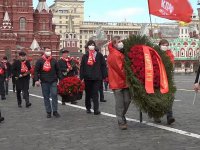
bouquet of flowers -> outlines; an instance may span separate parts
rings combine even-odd
[[[79,97],[81,93],[81,97],[82,97],[83,90],[85,89],[85,85],[84,82],[82,82],[79,78],[75,77],[67,77],[63,79],[59,82],[58,87],[58,94],[62,96],[73,97],[73,98],[76,97],[75,100],[81,99],[81,98],[77,98],[78,95]]]
[[[169,57],[166,56],[165,52],[161,51],[158,46],[153,44],[146,36],[133,35],[124,41],[125,49],[125,67],[127,80],[129,84],[130,93],[132,98],[133,103],[143,112],[147,113],[149,117],[159,118],[166,114],[173,102],[176,89],[174,86],[173,77],[173,66],[170,61]],[[165,86],[166,85],[169,87],[163,93],[162,91]],[[149,49],[149,53],[145,53],[144,47]],[[154,92],[148,92],[149,87]],[[151,81],[151,85],[147,85],[148,81]],[[148,55],[149,59],[144,58]],[[165,82],[163,81],[167,81],[167,84]],[[164,77],[163,73],[164,71]],[[161,66],[162,63],[162,68]]]

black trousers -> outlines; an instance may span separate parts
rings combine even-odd
[[[21,105],[22,101],[21,95],[21,91],[23,93],[23,97],[25,100],[26,104],[30,103],[29,102],[29,86],[30,78],[24,77],[17,79],[16,82],[16,89],[17,93],[16,91],[18,105]]]
[[[5,88],[4,84],[5,80],[5,77],[1,76],[0,77],[0,92],[1,98],[5,98]]]
[[[16,81],[15,76],[12,76],[12,78],[13,90],[14,92],[16,89]]]
[[[104,100],[104,96],[103,85],[103,81],[100,81],[99,93],[100,95],[100,101]]]
[[[87,110],[91,109],[91,99],[93,102],[93,106],[94,112],[99,111],[99,107],[98,94],[99,89],[101,81],[102,80],[85,80],[85,103],[86,109],[89,109]]]

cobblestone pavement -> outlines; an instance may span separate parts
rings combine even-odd
[[[0,106],[2,110],[2,113],[6,121],[0,124],[0,150],[103,150],[166,150],[200,150],[200,95],[198,95],[195,105],[192,105],[194,94],[192,88],[195,76],[194,74],[176,74],[175,79],[178,90],[176,94],[176,100],[173,108],[176,121],[173,125],[169,126],[166,125],[166,117],[162,118],[161,129],[149,118],[144,113],[144,119],[148,124],[143,124],[136,122],[139,118],[139,114],[134,105],[131,105],[128,112],[127,117],[137,120],[128,121],[128,130],[124,131],[119,130],[116,120],[113,116],[115,112],[114,108],[115,104],[113,94],[109,91],[105,93],[105,98],[108,102],[100,104],[101,111],[108,113],[97,116],[91,114],[89,115],[85,113],[84,106],[84,100],[79,101],[77,106],[81,106],[77,108],[72,105],[67,105],[65,106],[59,105],[59,111],[61,115],[61,118],[51,118],[47,120],[42,98],[41,89],[35,87],[30,89],[31,94],[30,99],[32,106],[31,108],[25,108],[24,103],[22,108],[18,108],[17,105],[15,93],[11,92],[9,94],[6,101],[0,101]],[[186,135],[185,131],[195,133],[191,136]],[[178,128],[181,134],[175,133]]]

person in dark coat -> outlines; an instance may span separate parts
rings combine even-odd
[[[1,100],[6,100],[5,93],[5,88],[4,84],[5,82],[8,78],[8,77],[5,66],[2,61],[1,63],[0,61],[0,90]]]
[[[60,115],[58,112],[58,106],[57,87],[57,83],[58,79],[62,79],[61,78],[59,67],[57,62],[56,59],[52,58],[51,51],[51,49],[47,48],[45,48],[44,53],[41,58],[38,59],[35,65],[34,75],[35,83],[36,86],[40,86],[40,82],[41,82],[41,86],[44,99],[45,109],[46,107],[47,118],[51,118],[52,110],[53,112],[53,116],[54,116],[59,119]],[[52,98],[52,102],[50,101],[50,97]]]
[[[27,60],[26,59],[26,53],[22,51],[20,52],[19,53],[19,60],[16,60],[13,64],[13,69],[12,67],[13,75],[16,80],[16,92],[18,104],[18,107],[22,108],[21,102],[22,104],[21,91],[23,94],[23,98],[25,99],[26,105],[27,108],[31,106],[31,103],[29,101],[29,88],[30,76],[30,72],[31,66],[29,61]]]
[[[11,77],[11,64],[9,62],[7,57],[5,56],[4,55],[2,62],[4,64],[7,76],[7,77],[4,84],[5,88],[5,92],[7,96],[8,95],[9,81]]]
[[[80,68],[80,79],[83,80],[84,78],[85,86],[85,90],[86,94],[85,99],[85,105],[87,110],[86,111],[87,113],[91,113],[91,99],[93,102],[94,115],[98,115],[102,112],[99,111],[98,92],[100,87],[101,81],[107,77],[106,63],[104,58],[102,54],[100,52],[96,51],[96,45],[94,41],[93,40],[89,40],[85,47],[86,47],[87,51],[86,54],[83,55]]]
[[[58,63],[61,73],[61,79],[63,79],[67,77],[71,77],[79,75],[78,74],[78,69],[74,61],[69,57],[68,56],[69,51],[65,49],[63,49],[61,50],[62,56],[58,61]],[[62,96],[62,105],[65,105],[65,100]],[[78,101],[74,100],[70,102],[73,104],[77,104],[77,102]]]

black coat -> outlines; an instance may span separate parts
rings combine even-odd
[[[4,71],[4,74],[0,75],[0,79],[1,81],[6,80],[4,79],[8,77],[8,73],[7,73],[4,65],[1,61],[0,63],[0,69],[1,67]]]
[[[61,60],[58,60],[58,64],[61,72],[61,78],[64,79],[62,78],[73,76],[78,75],[78,69],[75,63],[75,62],[72,61],[72,60],[69,62],[72,67],[72,70],[68,71],[67,72],[68,67],[66,61],[62,60],[64,59],[59,59]]]
[[[58,61],[57,63],[56,59],[52,58],[50,63],[51,65],[51,70],[48,72],[43,71],[43,66],[45,62],[46,61],[42,58],[38,59],[35,65],[34,76],[35,81],[41,80],[39,81],[44,82],[49,82],[47,83],[57,82],[59,78],[60,79],[61,79],[61,75],[60,70],[58,65]]]
[[[19,75],[22,74],[23,76],[23,73],[21,71],[21,61],[19,60],[17,60],[13,63],[12,68],[12,73],[15,78],[19,78]],[[30,79],[30,71],[31,67],[30,62],[26,60],[26,65],[28,69],[29,70],[28,75],[27,75],[21,78],[25,78]]]
[[[91,66],[87,64],[89,56],[89,52],[85,52],[87,53],[83,55],[80,68],[80,77],[82,81],[82,79],[87,80],[102,80],[106,78],[107,76],[107,71],[105,58],[103,56],[100,52],[97,52],[95,59],[96,62]]]

